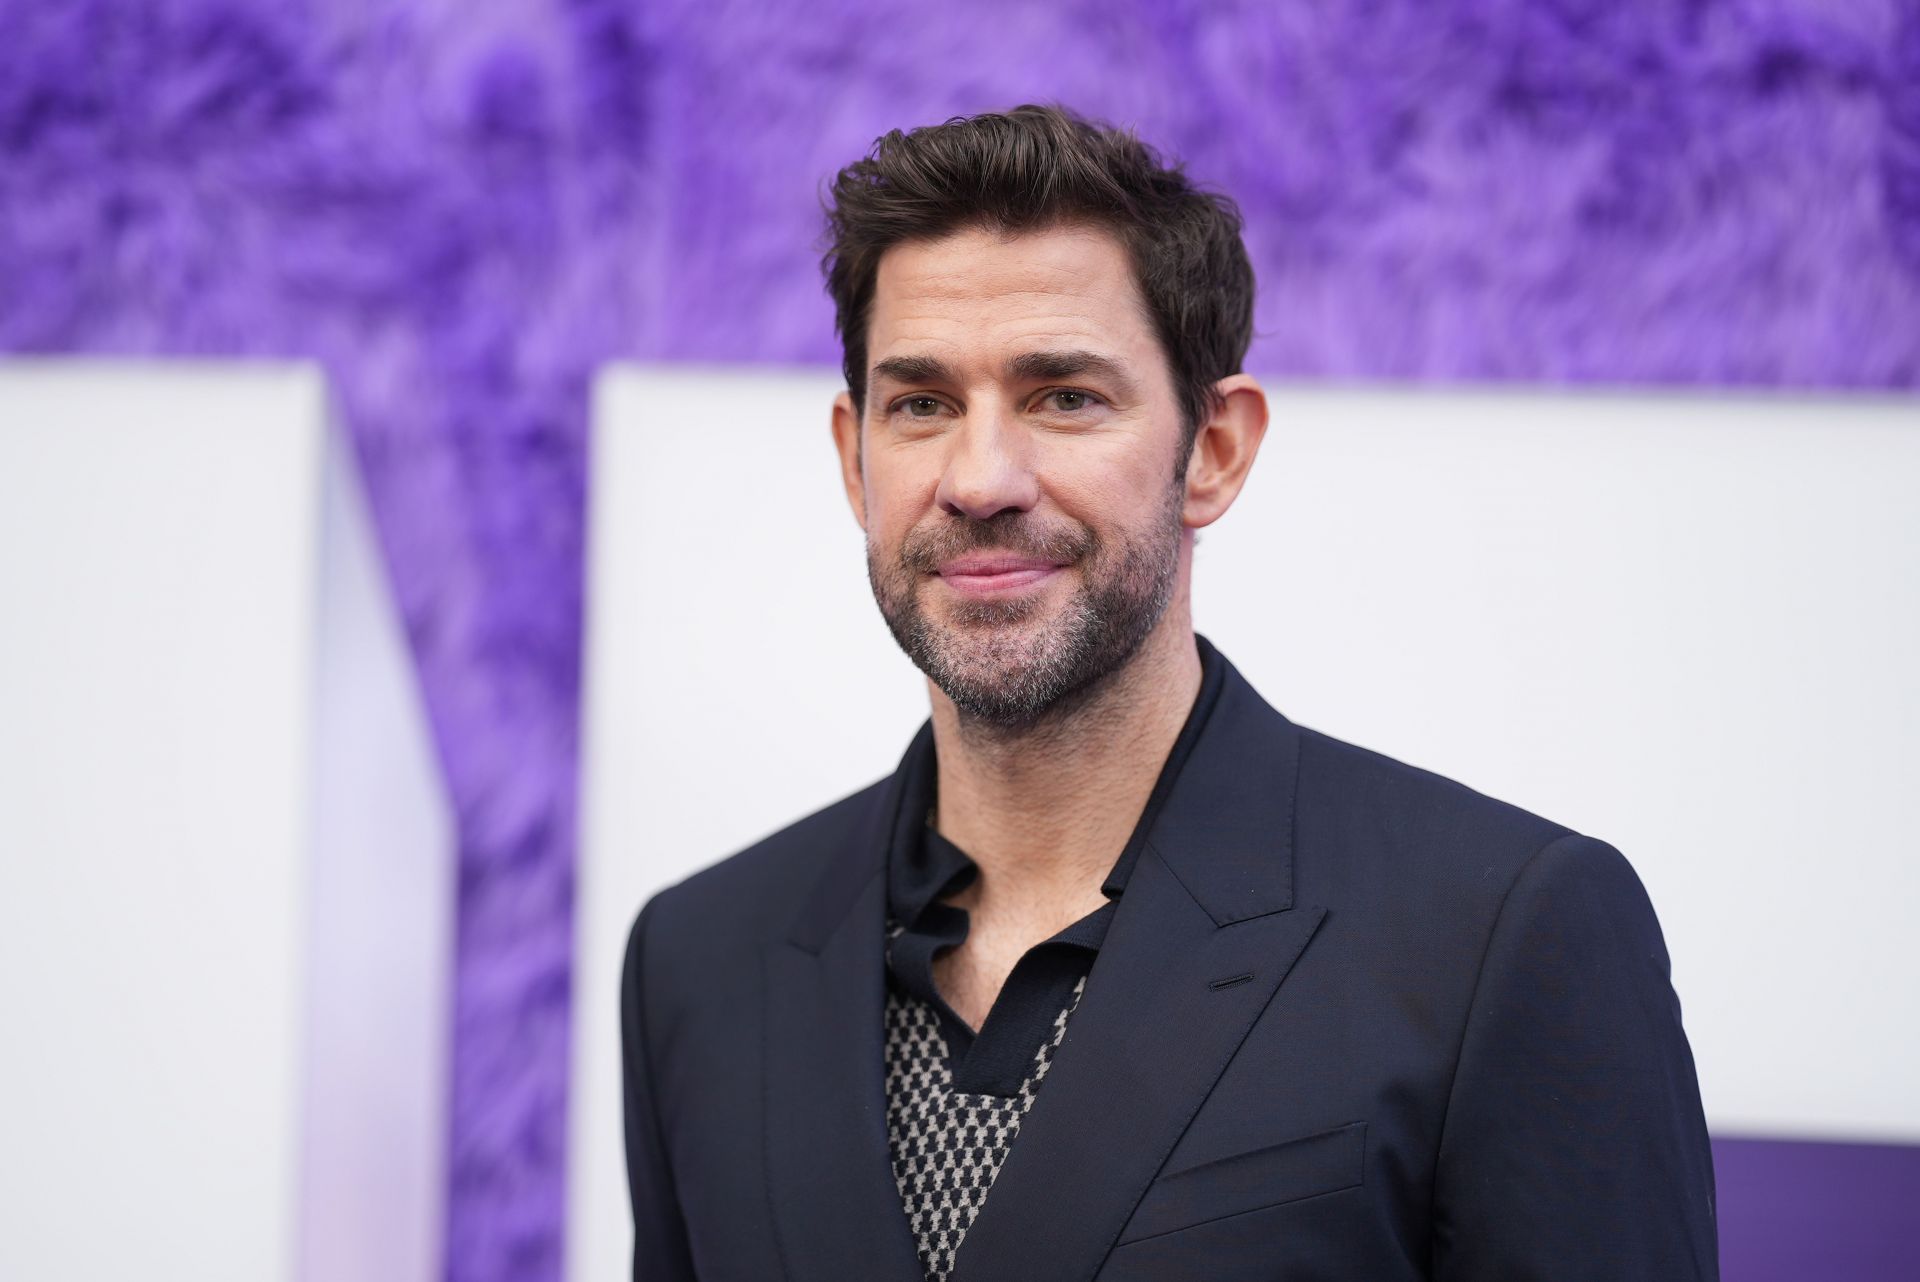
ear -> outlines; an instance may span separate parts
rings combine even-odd
[[[846,496],[856,521],[864,531],[866,527],[863,477],[861,460],[860,417],[848,392],[842,391],[834,400],[831,417],[831,429],[840,464]]]
[[[1183,525],[1194,530],[1211,524],[1226,513],[1242,489],[1264,436],[1268,421],[1268,404],[1263,390],[1251,376],[1238,373],[1216,383],[1216,410],[1199,428],[1189,459],[1182,516]]]

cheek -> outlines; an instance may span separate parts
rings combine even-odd
[[[913,525],[912,514],[890,498],[870,492],[867,501],[865,540],[870,557],[875,557],[883,562],[890,563],[897,559],[901,548]]]
[[[1173,484],[1173,458],[1140,450],[1115,450],[1101,455],[1058,460],[1045,487],[1061,511],[1105,536],[1139,530],[1157,522]]]
[[[871,457],[863,478],[867,525],[869,539],[883,546],[896,546],[915,525],[924,519],[933,505],[939,478],[937,472],[926,476],[907,459]]]

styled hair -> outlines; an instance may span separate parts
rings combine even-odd
[[[1129,131],[1092,121],[1056,105],[1028,105],[881,136],[866,157],[839,171],[831,186],[826,211],[829,244],[822,265],[835,307],[846,381],[854,403],[864,414],[869,320],[879,263],[886,250],[904,242],[931,240],[973,225],[1013,234],[1080,222],[1104,227],[1122,241],[1170,369],[1188,443],[1215,408],[1214,383],[1241,370],[1252,334],[1253,272],[1241,238],[1242,218],[1232,199],[1200,188]]]

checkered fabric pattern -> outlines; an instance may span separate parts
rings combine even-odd
[[[1068,1020],[1085,989],[1083,976],[1054,1022],[1051,1035],[1038,1049],[1016,1096],[954,1092],[943,1038],[933,1008],[911,994],[889,991],[886,1012],[886,1077],[888,1130],[893,1170],[928,1282],[946,1282],[963,1238],[978,1213],[1063,1038]]]

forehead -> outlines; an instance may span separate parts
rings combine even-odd
[[[898,355],[932,355],[948,361],[986,360],[1039,346],[1093,349],[1130,362],[1154,363],[1158,345],[1126,251],[1118,236],[1099,227],[1073,225],[1010,234],[979,227],[964,228],[938,239],[906,242],[887,250],[879,264],[869,322],[869,364]]]

